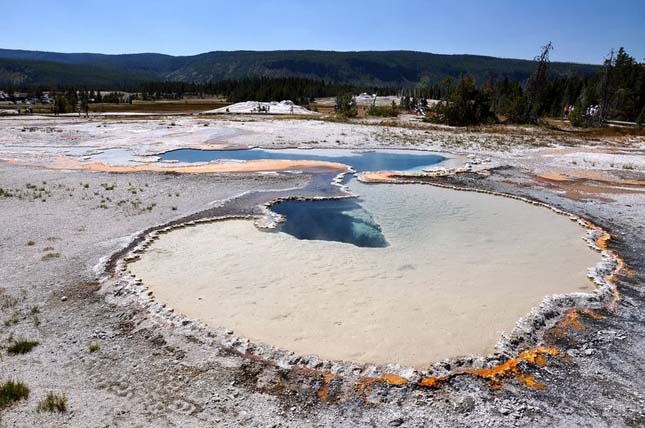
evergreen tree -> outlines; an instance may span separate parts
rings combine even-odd
[[[357,105],[352,93],[339,94],[336,98],[335,107],[336,114],[339,116],[349,118],[357,116]]]
[[[638,126],[642,126],[645,125],[645,106],[641,109],[640,113],[636,119],[636,122]]]
[[[456,126],[462,126],[477,125],[483,123],[494,121],[494,116],[490,109],[490,102],[485,93],[478,89],[472,76],[464,75],[448,98],[438,104],[431,110],[430,117],[441,123]]]

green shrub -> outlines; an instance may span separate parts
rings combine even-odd
[[[636,122],[638,126],[644,126],[645,124],[645,105],[641,110],[641,111],[637,118],[636,117]]]
[[[24,384],[20,382],[13,381],[9,381],[3,384],[0,384],[0,409],[7,407],[16,402],[22,399],[27,399],[29,395],[29,388]]]
[[[447,99],[435,105],[429,112],[427,118],[429,120],[453,126],[465,126],[478,125],[484,123],[491,123],[495,121],[495,117],[490,108],[490,101],[488,95],[477,88],[474,79],[468,75],[464,75],[457,86]]]
[[[358,113],[357,106],[354,98],[351,93],[345,93],[337,96],[336,98],[335,109],[337,116],[349,118],[356,117]]]
[[[399,109],[394,105],[392,106],[386,106],[382,107],[378,106],[373,106],[369,109],[367,113],[369,116],[382,117],[397,117],[399,113]]]
[[[100,345],[96,342],[92,342],[88,345],[88,349],[91,354],[100,350]]]
[[[582,104],[579,102],[575,104],[575,105],[572,111],[568,115],[568,119],[570,123],[573,127],[582,127],[586,125],[585,117],[582,112],[583,111]]]

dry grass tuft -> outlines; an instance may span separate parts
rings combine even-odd
[[[43,261],[47,261],[53,259],[58,258],[62,255],[60,253],[56,252],[52,253],[48,253],[44,255],[41,259]]]
[[[43,411],[65,413],[67,410],[67,397],[64,395],[57,394],[53,392],[49,392],[45,399],[41,400],[38,405],[38,410]]]
[[[12,381],[8,381],[3,384],[0,384],[0,409],[7,407],[18,401],[23,399],[27,399],[29,395],[29,388],[24,384],[20,382]]]
[[[31,352],[33,348],[40,344],[36,341],[23,340],[19,340],[21,341],[16,341],[8,347],[8,353],[13,355],[24,354]]]

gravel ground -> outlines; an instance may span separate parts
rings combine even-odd
[[[147,426],[300,427],[550,426],[645,427],[645,338],[642,282],[645,275],[645,198],[642,193],[612,196],[612,201],[566,199],[559,189],[537,181],[532,173],[545,168],[545,163],[527,164],[526,158],[516,162],[502,154],[490,164],[516,164],[512,167],[493,169],[491,175],[464,174],[439,181],[443,183],[504,192],[543,201],[589,219],[612,233],[611,247],[624,257],[627,268],[619,278],[620,300],[616,308],[581,313],[565,334],[554,328],[544,341],[561,349],[560,357],[549,358],[545,368],[521,362],[521,371],[532,376],[546,388],[529,388],[513,376],[498,384],[473,376],[453,376],[436,389],[371,381],[358,385],[318,376],[326,368],[310,360],[299,371],[240,354],[211,336],[201,334],[191,325],[174,325],[151,313],[134,297],[110,280],[99,283],[94,268],[109,255],[127,245],[137,232],[173,221],[230,214],[259,214],[258,205],[280,197],[316,194],[308,174],[261,175],[257,174],[186,175],[155,173],[117,174],[57,171],[0,164],[0,187],[12,196],[0,197],[0,211],[4,226],[0,231],[0,345],[4,347],[21,338],[40,342],[29,354],[13,355],[3,348],[0,358],[0,380],[17,379],[30,386],[30,397],[0,412],[0,426],[141,427]],[[37,412],[37,404],[50,391],[67,395],[67,413]],[[260,191],[219,203],[249,190]],[[99,346],[91,353],[90,342]]]

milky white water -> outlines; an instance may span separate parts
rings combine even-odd
[[[316,354],[323,358],[375,363],[393,362],[422,368],[439,359],[461,355],[491,353],[502,331],[511,331],[516,321],[550,294],[592,290],[592,284],[585,275],[601,258],[582,241],[584,230],[574,222],[547,209],[506,198],[421,185],[365,185],[352,180],[350,187],[363,198],[362,206],[372,214],[390,244],[387,248],[362,248],[339,242],[299,240],[284,233],[258,231],[250,220],[223,221],[175,231],[161,237],[139,261],[130,264],[130,270],[152,289],[157,300],[192,318],[199,319],[213,326],[230,328],[254,341],[267,343],[302,354]]]

